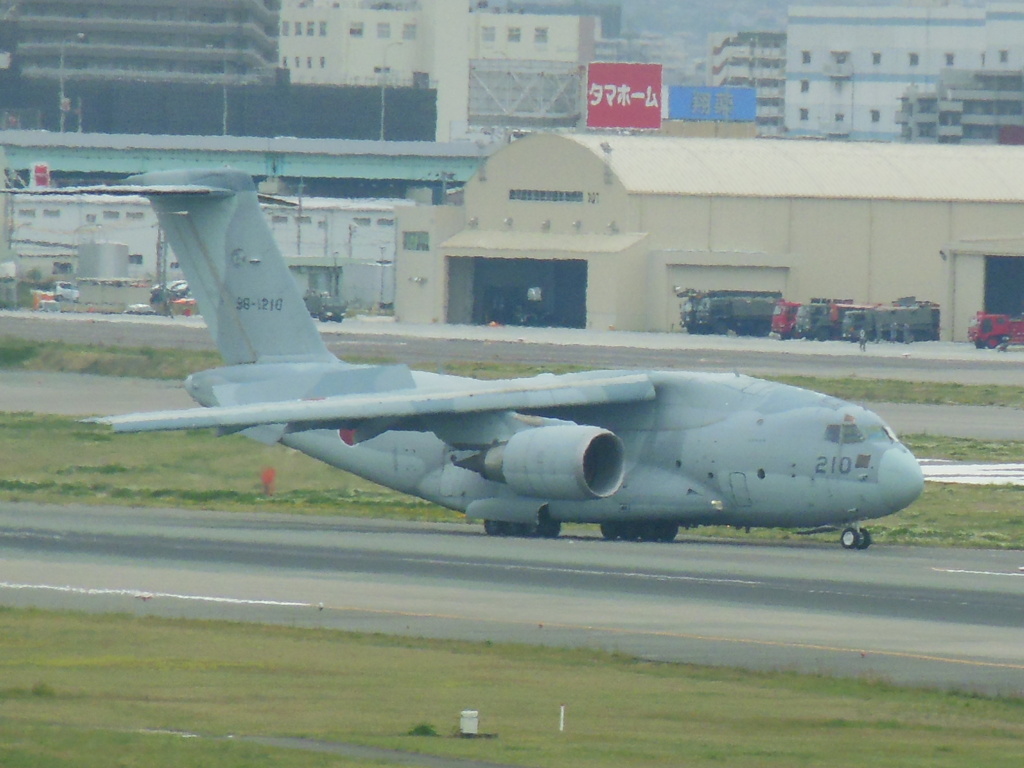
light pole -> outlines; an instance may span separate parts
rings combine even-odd
[[[65,51],[67,43],[73,41],[80,42],[84,41],[86,37],[84,33],[77,33],[74,38],[63,38],[59,47],[59,133],[65,132],[67,111],[70,111],[70,105],[66,97],[65,88]]]

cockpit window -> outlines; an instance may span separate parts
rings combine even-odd
[[[847,444],[863,442],[865,439],[865,435],[856,424],[847,422],[848,423],[828,425],[825,432],[825,438],[828,442]]]
[[[883,424],[877,424],[864,427],[865,438],[868,440],[888,441],[893,443],[898,442],[897,437],[889,427]]]

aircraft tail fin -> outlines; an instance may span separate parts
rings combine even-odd
[[[149,198],[219,350],[228,364],[323,360],[337,360],[328,351],[275,242],[259,205],[257,191],[249,174],[226,168],[210,170],[159,171],[132,176],[127,183]]]

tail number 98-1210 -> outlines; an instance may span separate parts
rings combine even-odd
[[[259,311],[282,311],[283,307],[283,298],[276,298],[262,297],[260,298],[236,297],[236,311],[248,311],[252,310]]]

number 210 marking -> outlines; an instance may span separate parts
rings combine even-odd
[[[852,469],[852,459],[849,457],[832,457],[818,456],[815,468],[815,474],[849,474]]]

